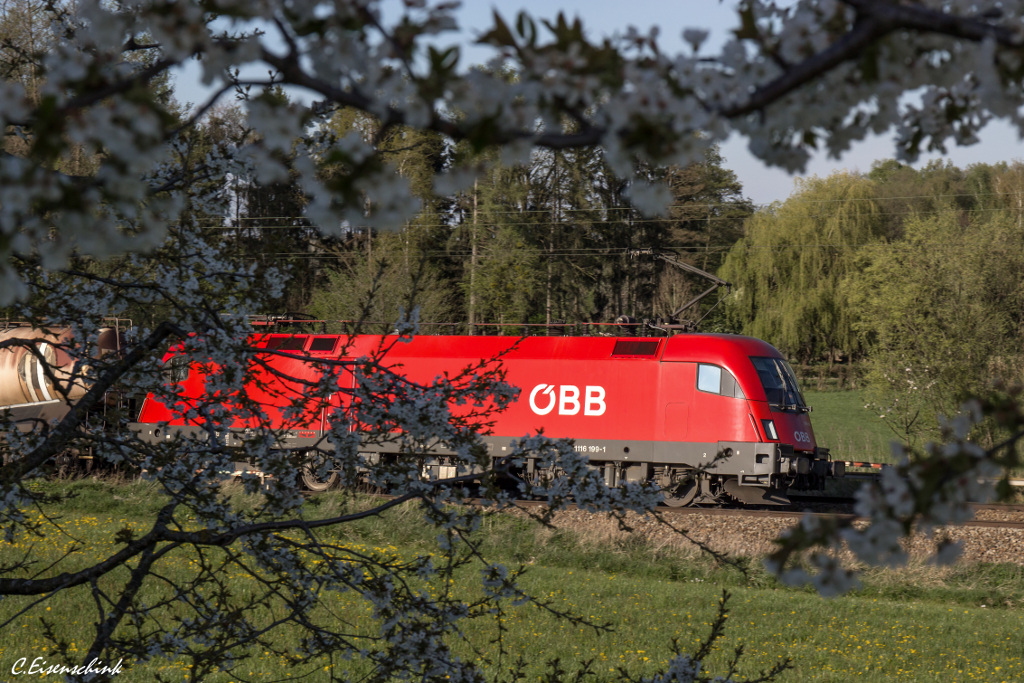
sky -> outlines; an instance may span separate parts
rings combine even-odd
[[[450,44],[457,41],[463,50],[460,64],[463,68],[485,61],[493,54],[489,49],[473,45],[474,38],[492,25],[492,14],[497,6],[505,20],[512,20],[523,9],[536,19],[555,18],[560,10],[570,18],[580,16],[592,39],[624,31],[630,24],[645,33],[652,25],[660,28],[659,43],[662,49],[671,54],[685,49],[681,36],[683,28],[703,28],[712,32],[704,50],[712,53],[728,38],[730,29],[737,25],[734,3],[715,0],[505,0],[499,6],[484,0],[464,0],[457,14],[461,33],[443,35],[440,42]],[[744,194],[759,205],[782,200],[791,194],[797,176],[780,169],[768,167],[748,152],[746,140],[735,134],[721,146],[726,168],[733,169],[744,188]],[[981,132],[980,142],[968,147],[949,146],[948,155],[924,154],[915,166],[920,167],[932,159],[947,158],[960,167],[975,163],[994,163],[1024,158],[1024,147],[1015,130],[1005,123],[994,121]],[[839,159],[830,159],[824,152],[814,155],[802,176],[825,176],[837,170],[869,172],[873,161],[895,156],[892,134],[870,137],[854,145]],[[190,65],[177,76],[179,98],[186,101],[200,102],[204,91],[198,83],[198,68]],[[399,0],[384,0],[385,12],[398,10]]]

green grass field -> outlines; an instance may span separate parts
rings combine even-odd
[[[893,463],[890,444],[897,436],[876,413],[867,408],[866,392],[862,390],[824,392],[806,391],[804,395],[807,402],[814,410],[810,415],[818,445],[831,449],[834,458],[843,460]]]
[[[755,562],[748,564],[748,576],[699,558],[695,559],[635,543],[597,547],[566,531],[541,531],[534,523],[508,515],[487,515],[481,530],[488,559],[528,566],[521,586],[594,622],[610,622],[615,632],[601,634],[561,621],[531,606],[512,608],[503,616],[482,619],[466,630],[467,640],[458,646],[465,657],[492,657],[500,618],[509,655],[526,658],[528,680],[536,680],[546,661],[557,657],[570,673],[590,659],[594,670],[613,679],[619,665],[637,673],[650,672],[669,657],[672,638],[686,651],[705,636],[723,587],[733,593],[727,635],[706,665],[720,672],[735,644],[745,644],[744,672],[753,673],[782,657],[792,657],[795,668],[782,681],[1024,681],[1024,573],[1019,566],[995,565],[940,569],[919,567],[901,572],[874,570],[867,575],[863,590],[829,601],[810,592],[782,587]],[[47,512],[61,514],[64,530],[95,548],[70,556],[68,571],[115,547],[113,535],[127,524],[141,530],[160,500],[152,483],[112,484],[86,481],[70,483],[39,483],[44,489],[74,491],[80,495]],[[6,673],[19,657],[43,656],[57,662],[43,634],[40,616],[52,621],[58,634],[72,643],[71,656],[85,651],[96,611],[87,587],[57,594],[4,627],[0,650],[0,669]],[[331,532],[332,540],[362,551],[403,558],[434,551],[434,532],[420,523],[416,509],[408,504],[380,518],[366,519]],[[314,661],[289,669],[279,656],[255,650],[236,676],[209,677],[209,681],[325,680],[324,661]],[[70,545],[67,536],[51,535],[44,539],[19,539],[15,545],[0,544],[0,563],[10,561],[32,543],[34,558],[45,564],[58,558]],[[187,661],[128,662],[117,682],[150,682],[158,672],[174,680],[186,680]],[[335,613],[351,629],[371,629],[366,605],[347,594],[324,596],[322,609]],[[455,575],[452,589],[464,600],[479,594],[479,573],[474,567]],[[166,577],[183,580],[193,571],[189,553],[179,553],[159,567]],[[349,504],[340,493],[317,498],[318,513],[332,513]],[[0,602],[0,616],[6,621],[29,603],[25,598],[9,598]],[[99,584],[112,592],[128,573],[123,568]],[[230,578],[237,595],[247,595],[250,579],[240,576]],[[281,646],[297,645],[295,634],[285,629],[274,641]],[[251,505],[253,500],[236,497],[237,505]]]

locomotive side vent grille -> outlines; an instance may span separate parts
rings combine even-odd
[[[283,351],[289,351],[302,350],[308,337],[306,335],[294,336],[282,336],[272,336],[269,340],[264,348],[269,349],[275,349]]]
[[[616,342],[612,352],[612,356],[627,357],[652,357],[656,356],[660,345],[660,341],[654,340],[620,340]]]
[[[310,351],[319,352],[329,352],[333,351],[340,337],[334,336],[330,337],[315,337],[310,346]]]

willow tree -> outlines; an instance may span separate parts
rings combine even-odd
[[[754,215],[747,223],[747,235],[733,246],[721,270],[721,275],[737,287],[728,309],[729,324],[747,334],[765,339],[804,361],[827,356],[830,362],[860,351],[859,343],[843,283],[855,269],[858,251],[864,246],[881,240],[881,221],[878,206],[872,198],[876,192],[875,183],[858,175],[842,172],[823,178],[815,177],[798,182],[797,191],[786,201]]]

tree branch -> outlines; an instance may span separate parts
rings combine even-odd
[[[780,77],[756,90],[742,105],[719,110],[719,114],[728,118],[739,117],[762,109],[845,62],[858,58],[866,47],[896,30],[914,30],[967,39],[978,42],[990,37],[1006,47],[1019,47],[1024,40],[1020,34],[1004,27],[996,26],[986,21],[937,12],[917,5],[893,4],[876,0],[842,0],[848,5],[856,9],[860,16],[851,30],[823,51],[791,67]]]
[[[974,18],[942,13],[918,5],[894,4],[880,0],[842,0],[857,11],[859,17],[850,31],[824,50],[794,65],[788,65],[783,75],[756,89],[742,104],[717,108],[717,114],[729,120],[762,110],[841,64],[858,58],[868,46],[897,30],[911,30],[965,39],[977,42],[990,38],[1007,47],[1020,47],[1024,42],[1024,35],[1011,29],[993,24],[984,17]],[[264,49],[262,59],[279,70],[285,82],[313,90],[332,102],[364,111],[378,111],[374,101],[361,93],[342,89],[306,73],[291,55],[280,57]],[[537,135],[522,131],[506,131],[495,134],[495,144],[503,144],[530,137],[536,145],[553,149],[562,149],[599,145],[608,132],[605,127],[587,125],[583,130],[573,133],[550,132]],[[427,128],[457,140],[467,139],[469,131],[435,113]],[[405,123],[406,117],[402,111],[389,107],[380,122],[384,128]],[[581,122],[572,112],[566,112]]]

